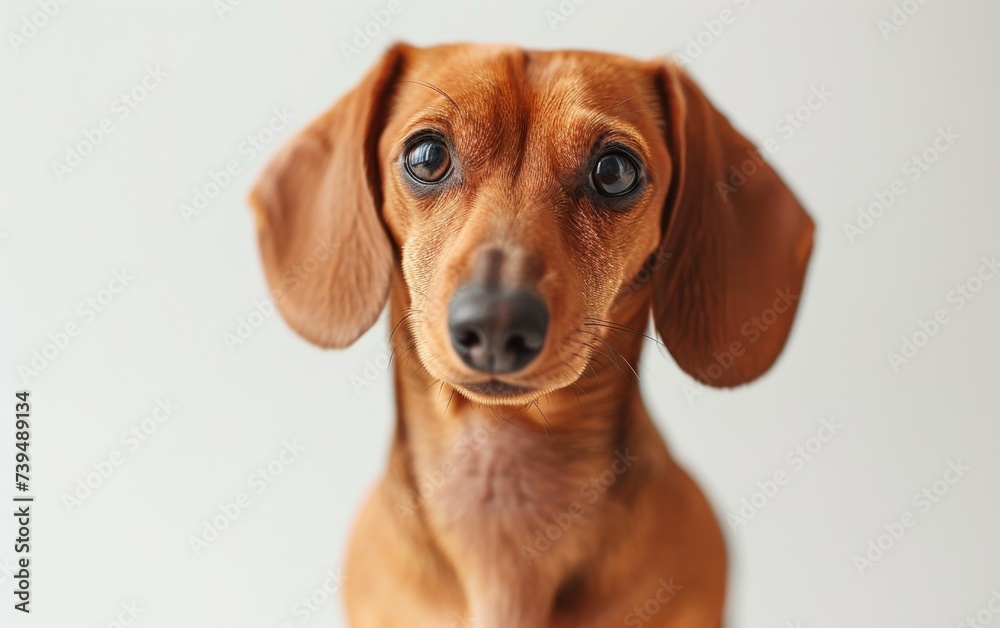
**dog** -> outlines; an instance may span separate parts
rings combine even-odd
[[[650,315],[659,338],[681,369],[708,386],[733,387],[753,380],[772,366],[788,337],[812,247],[813,223],[787,186],[678,65],[669,60],[645,61],[585,51],[531,51],[509,46],[457,44],[422,48],[398,43],[344,96],[279,151],[250,191],[264,272],[288,325],[308,341],[325,348],[345,348],[373,325],[388,302],[397,418],[386,471],[364,505],[349,545],[344,593],[350,624],[358,628],[468,626],[506,628],[638,626],[684,628],[715,628],[722,623],[727,570],[720,525],[700,489],[673,459],[640,398],[636,370]],[[745,326],[763,316],[766,322],[748,339]],[[303,264],[321,241],[324,253]]]

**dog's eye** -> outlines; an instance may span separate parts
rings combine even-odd
[[[426,138],[411,146],[405,156],[405,164],[408,174],[419,182],[428,184],[440,182],[449,174],[451,165],[450,152],[444,142],[436,138]]]
[[[601,194],[612,197],[624,195],[634,188],[639,179],[638,168],[632,158],[621,152],[616,151],[603,154],[598,159],[592,174],[593,184]]]

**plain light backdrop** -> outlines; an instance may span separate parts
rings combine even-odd
[[[30,617],[12,611],[13,518],[0,516],[0,626],[112,627],[125,604],[141,607],[136,628],[345,626],[338,594],[303,621],[294,606],[341,566],[349,529],[365,495],[383,468],[393,421],[390,376],[382,369],[387,326],[384,319],[348,351],[324,353],[296,337],[276,315],[258,320],[255,303],[267,297],[245,193],[277,147],[335,100],[397,39],[420,45],[457,41],[503,42],[538,48],[588,48],[646,58],[681,53],[706,93],[754,143],[775,137],[781,149],[770,158],[815,218],[819,232],[800,312],[785,353],[768,376],[731,392],[698,388],[651,345],[640,368],[643,392],[675,454],[704,486],[727,531],[732,563],[729,627],[955,627],[972,615],[1000,624],[988,605],[1000,587],[1000,461],[998,457],[1000,279],[977,280],[984,258],[1000,255],[1000,216],[996,202],[1000,97],[999,4],[986,0],[851,0],[567,1],[450,2],[399,0],[400,12],[349,59],[342,51],[388,2],[288,2],[245,0],[223,14],[212,0],[70,2],[44,20],[38,0],[15,0],[2,7],[0,151],[0,461],[4,500],[13,492],[14,391],[27,387],[32,397],[32,610]],[[196,554],[189,539],[242,492],[252,501],[211,546]],[[203,211],[186,222],[178,209],[233,159],[241,169]],[[73,171],[59,178],[52,166],[107,117],[113,127]],[[17,372],[72,322],[80,331],[33,376]],[[281,455],[286,440],[304,448],[261,493],[255,471]],[[295,118],[255,155],[240,145],[268,125],[276,108]],[[178,409],[137,445],[122,435],[152,414],[159,399]],[[844,426],[803,465],[787,456],[817,434],[824,419]],[[913,159],[948,130],[957,136],[914,181]],[[106,461],[121,461],[78,506],[67,503]],[[152,71],[147,96],[124,116],[120,97]],[[228,347],[223,338],[251,316],[259,324],[242,344]],[[763,505],[736,530],[725,522],[747,499]],[[790,480],[764,502],[757,487],[782,470]],[[906,337],[922,344],[904,365],[889,362]],[[939,309],[949,317],[929,338],[917,332]],[[908,513],[913,523],[899,539],[878,538]],[[878,196],[891,205],[869,222],[858,217]],[[831,94],[817,110],[801,110],[815,87]],[[955,484],[942,484],[950,462],[969,468]],[[133,277],[117,294],[103,292],[121,271]],[[926,506],[913,496],[934,484],[942,495]],[[796,112],[808,119],[790,134],[780,120]],[[865,232],[850,239],[843,225],[860,223]],[[956,297],[956,286],[969,284],[974,298]],[[879,28],[895,11],[898,30]],[[860,570],[856,555],[879,558]],[[898,179],[906,192],[886,196]]]

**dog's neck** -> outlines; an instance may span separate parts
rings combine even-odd
[[[419,362],[404,323],[394,332],[394,365],[397,401],[397,429],[387,481],[396,513],[444,572],[452,573],[478,626],[531,626],[543,624],[557,598],[570,599],[574,592],[565,590],[577,571],[599,559],[591,548],[612,546],[615,541],[605,538],[615,512],[627,518],[627,501],[644,473],[630,472],[634,461],[646,456],[649,461],[666,459],[665,450],[641,403],[636,374],[649,308],[649,292],[639,290],[624,304],[618,304],[608,326],[596,326],[591,362],[576,384],[547,394],[526,407],[487,407],[471,402],[456,390],[432,377]],[[394,324],[405,316],[410,304],[401,280],[391,294],[391,316]],[[560,527],[559,539],[551,540],[554,523]]]

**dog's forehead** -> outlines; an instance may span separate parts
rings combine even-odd
[[[506,46],[437,47],[420,51],[413,57],[412,74],[414,78],[430,81],[474,101],[488,100],[492,103],[498,97],[517,92],[533,92],[546,91],[557,95],[565,102],[580,100],[600,104],[600,99],[617,97],[625,92],[635,93],[639,79],[643,78],[643,64],[634,60],[604,53],[577,51],[535,51]]]

